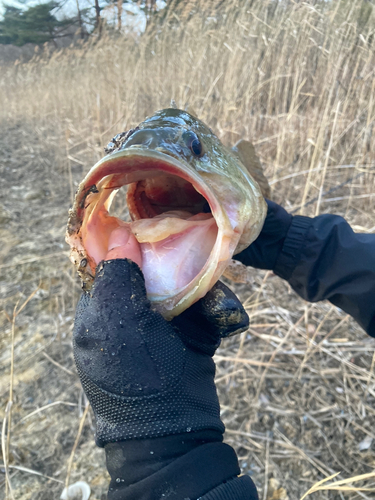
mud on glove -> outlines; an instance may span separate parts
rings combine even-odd
[[[95,282],[91,292],[83,294],[77,309],[74,331],[74,355],[81,382],[94,411],[96,422],[96,443],[106,448],[108,469],[112,477],[109,498],[117,499],[124,498],[122,489],[126,488],[126,498],[160,498],[167,491],[174,492],[171,498],[196,498],[239,474],[238,462],[233,449],[221,442],[224,427],[220,419],[220,410],[214,382],[215,367],[212,357],[222,337],[236,330],[247,329],[248,319],[237,298],[220,283],[199,302],[170,322],[151,309],[146,293],[143,276],[138,266],[127,258],[102,262],[98,267]],[[227,307],[228,314],[222,314],[223,308],[217,307],[221,299]],[[187,479],[178,476],[183,469]]]

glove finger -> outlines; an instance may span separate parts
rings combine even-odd
[[[197,304],[200,310],[200,314],[204,316],[217,330],[219,337],[223,338],[237,334],[247,330],[249,326],[249,317],[240,301],[234,293],[222,282],[218,281],[210,291]]]
[[[219,281],[214,286],[206,295],[206,296],[194,304],[187,310],[172,320],[172,322],[179,336],[186,345],[195,350],[208,354],[212,356],[219,345],[222,338],[230,336],[244,331],[248,328],[249,322],[249,318],[240,301],[229,288]]]
[[[90,307],[97,312],[110,312],[115,308],[121,307],[125,310],[129,309],[129,305],[136,300],[138,307],[143,305],[147,310],[151,307],[147,298],[144,277],[140,268],[129,259],[117,258],[116,259],[103,261],[99,263],[96,269],[96,276],[94,284],[90,292],[84,291],[81,296],[76,308],[76,322],[85,314],[91,314],[86,309]]]
[[[129,259],[124,259],[120,258],[118,259],[108,260],[100,262],[96,270],[96,275],[94,284],[90,293],[92,300],[99,302],[102,312],[107,308],[112,309],[114,303],[122,303],[127,310],[131,305],[134,306],[134,313],[138,315],[142,313],[142,308],[150,309],[150,303],[147,297],[144,276],[139,266]]]

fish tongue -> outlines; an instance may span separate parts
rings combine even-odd
[[[177,218],[170,213],[150,219],[144,219],[133,222],[131,228],[133,233],[140,244],[142,253],[142,270],[145,276],[147,292],[151,294],[169,296],[172,290],[180,289],[188,284],[199,274],[209,257],[216,240],[217,228],[215,221],[211,214],[202,214],[203,217],[192,216],[185,213],[188,219]]]

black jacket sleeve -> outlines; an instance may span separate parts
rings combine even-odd
[[[276,260],[269,269],[273,270],[275,274],[288,281],[297,294],[308,301],[315,302],[326,299],[353,317],[368,334],[375,337],[375,234],[355,233],[347,222],[340,216],[326,214],[312,218],[297,216],[292,218]],[[238,260],[251,265],[247,251],[251,252],[251,247],[237,256]],[[284,220],[279,220],[281,226]]]
[[[194,500],[198,498],[202,500],[259,500],[255,485],[249,476],[238,476],[240,471],[236,454],[230,446],[222,442],[222,437],[212,431],[200,431],[194,433],[165,436],[157,438],[109,443],[105,447],[108,470],[112,478],[108,494],[108,500],[159,500],[166,497],[171,500]]]

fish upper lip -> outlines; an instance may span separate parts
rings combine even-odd
[[[86,190],[97,183],[109,174],[105,172],[96,179],[95,173],[105,169],[106,165],[121,158],[135,156],[133,157],[147,158],[161,161],[162,163],[169,164],[179,172],[185,178],[195,186],[197,186],[204,191],[198,191],[209,201],[213,215],[223,212],[217,199],[216,195],[208,184],[202,177],[200,173],[195,170],[185,159],[171,153],[162,148],[150,149],[142,145],[132,145],[128,147],[112,153],[104,157],[92,167],[81,183],[85,186]],[[93,177],[93,183],[89,180]]]
[[[112,155],[126,151],[138,151],[146,153],[144,154],[155,152],[163,154],[168,157],[174,158],[178,161],[182,162],[190,170],[194,170],[191,166],[189,162],[185,157],[181,148],[181,152],[178,151],[180,145],[176,144],[171,144],[171,148],[167,148],[162,145],[154,147],[149,147],[149,145],[146,141],[141,144],[133,144],[120,148],[109,153],[105,158],[111,159]],[[207,159],[206,152],[198,159],[204,163],[205,163]],[[152,138],[150,138],[149,142],[151,145]]]
[[[186,160],[182,159],[182,155],[181,155],[163,147],[164,146],[158,146],[155,148],[149,148],[146,142],[142,144],[133,144],[118,151],[120,153],[126,151],[138,151],[146,153],[146,157],[148,152],[155,152],[160,153],[169,157],[175,158],[176,160],[181,161],[185,163],[189,169],[191,168],[189,164]],[[111,157],[113,153],[112,152]]]

